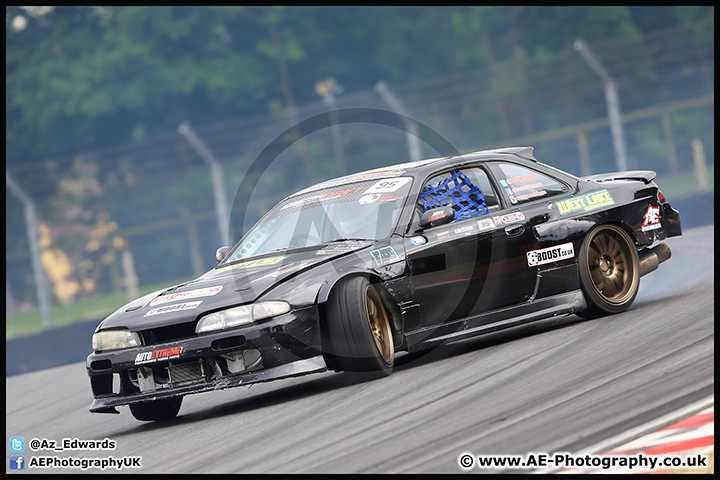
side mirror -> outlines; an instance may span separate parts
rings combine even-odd
[[[225,246],[218,248],[216,251],[216,261],[218,264],[227,257],[230,250],[230,246]]]
[[[424,229],[442,225],[450,223],[454,220],[455,212],[451,206],[429,210],[423,213],[420,220],[419,225],[420,228]]]

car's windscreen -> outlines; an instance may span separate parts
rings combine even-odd
[[[352,183],[325,188],[289,198],[277,205],[243,237],[239,246],[225,262],[231,262],[253,256],[271,252],[320,245],[335,241],[350,240],[375,240],[389,237],[397,222],[399,214],[412,183],[412,177],[398,177]]]

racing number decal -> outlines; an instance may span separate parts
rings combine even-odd
[[[382,193],[393,192],[397,190],[412,180],[408,177],[403,177],[405,178],[389,179],[379,181],[367,189],[364,193],[365,194]]]
[[[571,242],[565,244],[527,252],[527,256],[528,266],[532,267],[549,263],[551,263],[574,257],[574,250],[573,243]]]

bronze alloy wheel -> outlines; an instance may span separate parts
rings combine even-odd
[[[589,240],[587,251],[586,263],[588,267],[592,285],[599,295],[610,304],[621,304],[625,302],[636,293],[637,278],[639,274],[633,250],[634,246],[628,243],[625,236],[615,227],[607,227],[596,231]]]
[[[380,377],[391,374],[394,364],[394,348],[392,326],[380,293],[381,285],[373,285],[366,277],[356,276],[343,279],[332,289],[327,303],[322,342],[325,360],[329,368],[358,374],[364,378]]]
[[[366,300],[368,319],[373,337],[378,350],[384,362],[388,364],[392,363],[394,356],[394,349],[392,333],[386,311],[376,290],[369,287],[366,291]]]

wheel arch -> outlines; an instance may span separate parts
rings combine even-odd
[[[380,295],[389,318],[395,347],[398,348],[403,344],[404,336],[404,321],[400,307],[387,289],[383,284],[383,280],[379,275],[372,271],[363,269],[354,269],[344,272],[332,280],[324,282],[318,292],[316,300],[320,316],[321,329],[325,335],[324,331],[326,322],[326,308],[330,293],[341,281],[352,277],[361,276],[366,278],[376,289]]]
[[[590,228],[584,235],[583,242],[585,239],[595,227],[602,226],[607,226],[609,225],[618,227],[628,234],[630,238],[633,242],[637,251],[641,249],[639,246],[639,239],[636,232],[628,223],[623,220],[619,218],[610,218],[605,221],[597,223],[594,227]]]

